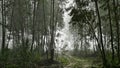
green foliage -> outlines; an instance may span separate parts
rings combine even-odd
[[[20,68],[18,65],[14,64],[9,64],[11,65],[6,65],[6,67],[4,68]]]
[[[78,50],[74,47],[75,52],[73,53],[74,55],[78,53],[78,57],[80,55],[79,52],[85,53],[86,50],[85,49],[89,48],[90,44],[88,40],[90,39],[91,40],[96,40],[98,44],[99,43],[105,43],[102,45],[101,44],[99,48],[100,50],[102,46],[102,49],[101,51],[104,51],[105,48],[105,52],[102,52],[105,53],[106,55],[104,58],[106,57],[108,61],[108,64],[111,65],[113,64],[114,66],[118,64],[116,63],[119,63],[117,58],[120,58],[118,57],[117,57],[117,53],[119,53],[119,38],[118,39],[119,35],[119,26],[120,26],[117,22],[118,21],[120,20],[118,19],[120,15],[119,14],[119,5],[118,5],[120,1],[119,0],[115,0],[111,1],[113,0],[83,0],[85,1],[79,0],[75,0],[75,6],[71,7],[73,8],[69,8],[66,10],[70,9],[69,10],[71,9],[72,11],[70,12],[70,16],[72,16],[71,22],[70,23],[72,28],[71,32],[75,33],[79,33],[77,34],[75,34],[76,39],[78,39],[75,41],[79,42],[77,41],[81,42],[80,47],[81,51],[80,52],[78,47]],[[99,37],[100,39],[100,34],[103,35],[103,36],[101,36],[101,41],[104,40],[103,42],[98,42],[100,41]],[[96,5],[94,4],[97,3],[98,3],[96,10],[98,7],[98,11],[95,10]],[[115,58],[114,61],[112,61],[112,56],[116,57]],[[92,5],[93,3],[93,9],[91,9],[90,5]],[[83,52],[82,51],[83,48],[81,47],[85,47]],[[109,50],[109,55],[106,53],[108,53],[107,50]],[[115,5],[114,7],[113,3],[115,1]],[[111,21],[111,27],[110,24],[110,19]],[[103,54],[101,52],[101,54],[102,56]],[[108,12],[109,10],[110,12],[110,13]],[[83,42],[85,42],[85,43],[81,43]],[[113,45],[111,44],[112,42],[113,44]],[[103,58],[103,56],[100,57]],[[90,8],[85,8],[88,7]],[[98,13],[97,15],[95,14]],[[75,32],[72,31],[74,30]],[[86,38],[89,37],[91,38]],[[112,39],[113,41],[110,40]],[[98,19],[97,17],[98,15]],[[111,20],[110,18],[111,16]],[[115,24],[117,23],[117,25]],[[116,51],[117,49],[118,51]],[[97,53],[99,53],[98,51]],[[101,24],[98,24],[99,23]],[[110,27],[107,27],[108,26]],[[104,36],[104,39],[103,37]],[[89,50],[88,51],[89,53]],[[104,60],[103,61],[104,63]]]
[[[58,60],[59,61],[65,66],[69,64],[69,59],[65,57],[59,57]]]
[[[51,55],[54,56],[53,54],[54,44],[54,39],[56,30],[56,26],[63,27],[62,12],[59,8],[58,2],[59,1],[55,0],[55,4],[53,0],[1,0],[4,1],[3,5],[4,5],[2,9],[4,10],[2,16],[6,19],[4,23],[3,27],[7,28],[3,30],[5,32],[3,37],[8,34],[11,36],[7,38],[7,36],[4,38],[6,42],[5,44],[7,44],[10,42],[7,40],[13,40],[13,48],[9,50],[7,45],[3,46],[6,47],[3,49],[4,53],[0,55],[0,67],[9,68],[33,68],[35,63],[41,60],[45,59],[49,59]],[[69,15],[72,16],[70,24],[70,28],[72,33],[75,33],[74,37],[78,39],[75,39],[76,44],[74,44],[73,55],[79,57],[84,57],[88,56],[89,58],[90,56],[94,57],[90,54],[99,53],[98,50],[93,53],[92,52],[89,48],[90,48],[90,40],[96,40],[95,38],[98,38],[97,43],[99,43],[99,26],[102,27],[102,34],[104,35],[105,39],[104,45],[105,45],[103,49],[107,47],[106,46],[110,47],[110,31],[112,31],[113,31],[113,41],[114,45],[113,49],[117,50],[119,42],[116,40],[119,39],[117,35],[117,31],[119,36],[119,31],[120,30],[116,31],[116,26],[120,26],[114,24],[118,17],[118,21],[120,21],[120,8],[119,6],[115,7],[114,6],[112,1],[111,0],[100,0],[97,2],[99,3],[98,8],[100,12],[100,17],[102,21],[102,26],[98,25],[98,21],[97,16],[95,10],[90,8],[90,5],[96,1],[98,0],[74,0],[75,6],[70,7],[66,8],[66,11],[72,10],[71,11]],[[74,61],[76,63],[72,63],[72,67],[74,68],[78,68],[82,67],[83,64],[81,63],[82,61],[74,57],[75,58],[70,59],[71,55],[68,59],[68,57],[59,57],[58,59],[64,66],[70,64],[70,60]],[[119,66],[119,62],[116,54],[117,52],[115,51],[115,57],[114,61],[111,61],[111,48],[108,52],[107,49],[105,50],[107,61],[108,61],[108,65],[112,67]],[[111,17],[113,17],[111,20],[113,29],[111,30],[110,29],[110,27],[106,27],[109,25],[108,5],[108,1],[109,1],[110,6],[110,11]],[[118,14],[117,12],[117,18],[114,18],[114,14],[117,10]],[[45,46],[49,54],[45,53],[44,52]],[[120,2],[120,1],[116,0],[115,4],[117,5],[117,1]],[[90,62],[88,58],[86,62]],[[64,49],[68,46],[64,46],[63,49]],[[118,8],[116,11],[113,9]],[[86,64],[88,63],[84,62],[82,62]],[[81,47],[78,45],[81,44]],[[48,58],[45,56],[48,55]],[[92,7],[95,8],[95,6]],[[98,36],[95,35],[97,34]],[[96,41],[95,42],[96,45]]]
[[[41,55],[35,51],[31,53],[29,50],[26,50],[30,48],[28,47],[24,48],[26,47],[22,48],[23,47],[17,47],[13,49],[7,49],[5,52],[4,56],[0,54],[1,55],[0,58],[0,68],[2,66],[3,67],[4,66],[6,68],[33,68],[35,63],[41,60],[40,57],[41,59]]]
[[[41,60],[42,56],[41,57],[40,53],[34,52],[35,53],[31,54],[31,58],[30,58],[32,62],[37,62]]]

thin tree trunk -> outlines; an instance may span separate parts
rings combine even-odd
[[[13,25],[13,19],[14,7],[14,2],[12,6],[12,11],[11,15],[10,24],[9,31],[10,33],[8,37],[8,43],[6,45],[7,49],[8,48],[10,40],[11,40],[11,38],[13,27],[12,29]]]
[[[51,58],[50,58],[53,62],[54,58],[54,29],[55,25],[54,18],[54,0],[52,0],[52,10],[53,8],[52,15],[52,21],[51,25],[52,23],[51,30],[52,28],[51,35],[51,39],[50,50],[50,54]]]
[[[5,37],[6,31],[4,25],[6,25],[5,22],[5,18],[4,13],[5,11],[4,0],[2,0],[2,25],[3,23],[2,28],[2,51],[1,51],[4,56],[5,43]]]
[[[36,0],[34,0],[34,6],[33,15],[33,19],[32,32],[32,41],[31,50],[32,52],[33,48],[35,37],[35,21],[36,17],[35,19],[36,15]]]
[[[117,38],[116,36],[117,40],[117,47],[118,45],[117,53],[118,59],[120,63],[120,54],[119,50],[120,52],[120,47],[119,42],[120,44],[119,37],[119,23],[117,14],[118,12],[117,7],[118,7],[115,2],[115,0],[113,0],[113,3],[114,13],[116,25],[117,29],[116,27]]]
[[[90,23],[91,22],[86,23],[89,25],[93,33],[94,37],[97,42],[98,46],[96,46],[96,49],[100,51],[102,57],[103,53],[100,45],[99,38],[98,39],[96,35],[93,27]],[[99,36],[99,33],[98,34]]]
[[[114,49],[113,40],[113,36],[112,25],[111,18],[111,14],[109,2],[111,0],[109,0],[107,4],[108,8],[108,13],[109,19],[110,29],[111,41],[112,54],[112,62],[114,62]]]
[[[102,34],[102,30],[101,25],[102,27],[101,22],[101,20],[99,10],[97,0],[95,0],[95,2],[96,12],[98,16],[98,20],[99,24],[98,22],[99,26],[100,36],[100,44],[102,48],[102,54],[103,64],[106,68],[107,62],[105,52],[103,42],[102,38],[103,40]]]
[[[22,37],[20,38],[22,42],[22,46],[25,46],[24,41],[24,26],[23,15],[22,10],[23,6],[22,5],[22,1],[20,0],[18,0],[18,4],[19,8],[18,7],[19,12],[20,20],[19,18],[19,23],[21,27],[20,26],[21,35],[20,36]],[[19,35],[19,34],[18,33],[18,35]]]

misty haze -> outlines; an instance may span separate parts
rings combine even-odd
[[[120,0],[0,0],[0,68],[120,68]]]

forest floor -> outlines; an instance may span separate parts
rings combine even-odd
[[[64,68],[100,68],[101,64],[101,62],[99,61],[95,61],[94,57],[93,59],[88,58],[84,59],[86,58],[79,58],[68,55],[67,54],[68,61],[69,59],[69,64],[65,65]]]

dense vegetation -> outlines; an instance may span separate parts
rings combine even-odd
[[[119,68],[120,66],[120,27],[120,1],[118,0],[0,0],[0,4],[1,8],[0,13],[0,45],[0,68],[53,68],[85,68]],[[64,27],[68,28],[72,36],[70,36],[72,39],[73,45],[72,43],[71,49],[66,49],[69,45],[68,43],[64,45],[60,45],[64,47],[60,49],[59,51],[58,49],[58,45],[55,43],[58,43],[59,39],[55,37],[61,37],[62,34],[56,32],[59,30],[63,29]],[[68,13],[69,17],[71,17],[70,21],[65,22],[66,16],[65,18],[65,13]],[[63,43],[65,40],[60,41]],[[67,23],[68,27],[65,26]]]

